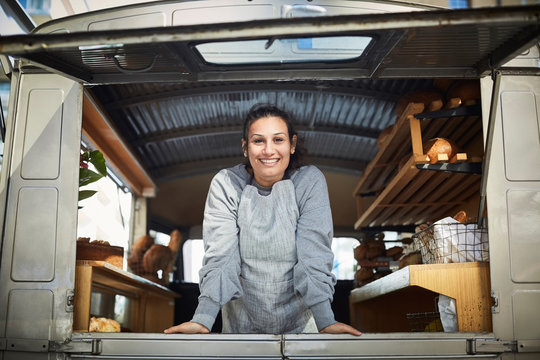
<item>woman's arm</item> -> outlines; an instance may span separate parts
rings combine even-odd
[[[216,175],[211,183],[206,201],[203,224],[203,237],[205,249],[205,254],[202,267],[199,273],[200,277],[200,290],[199,303],[191,322],[185,323],[165,330],[171,332],[189,332],[194,331],[204,333],[211,329],[218,313],[222,306],[230,300],[243,295],[239,279],[240,267],[240,258],[238,244],[237,209],[241,190],[239,183],[229,171],[223,170]]]
[[[348,333],[359,335],[358,331],[350,326],[336,321],[331,307],[336,279],[332,273],[333,261],[333,253],[331,247],[333,236],[333,228],[332,217],[325,176],[316,168],[311,166],[303,169],[304,173],[299,172],[294,180],[300,216],[297,225],[296,243],[298,262],[294,269],[295,288],[302,296],[306,304],[312,311],[319,331],[329,333]]]

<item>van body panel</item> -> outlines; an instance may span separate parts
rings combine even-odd
[[[38,27],[38,33],[50,33],[65,30],[71,32],[94,30],[106,30],[136,28],[147,28],[161,26],[193,25],[269,19],[282,17],[286,18],[308,16],[330,16],[342,14],[368,14],[419,11],[438,8],[432,5],[412,4],[401,4],[397,2],[348,1],[336,0],[322,0],[310,1],[309,4],[284,0],[271,1],[265,0],[257,0],[241,1],[231,0],[177,1],[172,0],[103,10],[70,18],[51,21]]]
[[[12,87],[19,96],[14,103],[15,115],[9,119],[13,131],[8,131],[6,140],[7,154],[11,155],[9,171],[3,171],[9,176],[3,191],[7,191],[6,202],[2,205],[6,210],[2,243],[0,309],[0,337],[5,338],[8,347],[19,351],[32,349],[32,339],[39,342],[35,345],[38,349],[42,346],[39,341],[63,341],[70,338],[72,331],[72,306],[69,299],[74,287],[78,176],[82,107],[82,85],[58,75],[14,72]]]
[[[520,76],[504,75],[503,69],[500,80],[499,105],[493,117],[493,132],[491,156],[488,160],[487,179],[486,185],[488,224],[490,240],[490,267],[492,295],[495,301],[493,309],[493,330],[497,338],[521,340],[539,339],[538,324],[540,317],[530,304],[538,303],[538,292],[540,284],[538,254],[540,250],[540,243],[538,235],[540,219],[540,183],[537,179],[537,159],[540,155],[540,149],[537,145],[539,114],[536,106],[540,88],[540,78],[536,76]],[[489,77],[481,81],[482,93],[491,93],[492,81]],[[490,99],[485,97],[483,101],[483,110],[489,109]],[[523,162],[523,158],[530,158],[529,162]],[[489,118],[489,114],[484,113],[484,119]],[[529,144],[523,149],[521,144]],[[488,128],[488,121],[483,124]]]
[[[531,47],[540,33],[537,16],[540,7],[529,7],[526,11],[520,8],[471,10],[460,14],[449,11],[421,11],[406,13],[287,19],[261,20],[261,23],[243,22],[187,27],[167,27],[143,29],[112,30],[107,35],[84,32],[66,36],[62,34],[14,36],[4,40],[1,51],[13,55],[18,55],[90,84],[109,84],[135,81],[140,82],[185,81],[196,80],[204,82],[217,81],[311,79],[414,77],[479,77],[487,74],[491,67],[501,66],[514,56]],[[306,64],[291,63],[226,66],[206,63],[193,45],[202,42],[275,37],[311,37],[314,32],[321,36],[341,33],[349,35],[373,37],[372,42],[361,56],[350,61],[333,63],[321,62]],[[460,52],[460,58],[448,55]]]

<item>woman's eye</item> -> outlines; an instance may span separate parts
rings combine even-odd
[[[263,140],[261,139],[255,139],[252,141],[256,144],[259,144],[263,142]]]
[[[275,140],[274,141],[278,143],[281,142],[285,141],[284,140],[283,138],[275,138]]]

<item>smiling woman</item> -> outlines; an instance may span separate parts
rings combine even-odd
[[[217,313],[222,309],[223,333],[346,333],[361,335],[359,331],[335,320],[331,305],[336,279],[332,272],[333,256],[331,245],[333,233],[332,217],[325,178],[316,167],[300,165],[302,150],[289,115],[275,106],[264,105],[253,107],[245,119],[242,144],[247,163],[220,171],[212,181],[206,203],[203,226],[203,238],[205,245],[205,255],[200,273],[201,296],[193,320],[167,329],[165,333],[208,333],[214,323]]]
[[[301,165],[303,149],[298,143],[298,138],[288,114],[274,106],[264,105],[257,105],[249,112],[243,128],[242,147],[244,151],[244,155],[247,159],[246,167],[253,175],[258,184],[266,187],[270,187],[276,182],[282,179],[287,169],[295,169]],[[295,151],[298,145],[298,152]]]

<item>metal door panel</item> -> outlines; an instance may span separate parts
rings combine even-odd
[[[11,271],[11,278],[15,281],[53,281],[55,268],[56,234],[56,228],[58,208],[58,192],[56,188],[48,187],[22,187],[18,193],[16,221],[14,231],[13,257]]]
[[[4,169],[2,191],[7,194],[4,205],[5,212],[0,271],[0,338],[7,346],[0,348],[6,358],[15,357],[18,351],[42,352],[47,350],[49,341],[64,341],[70,338],[72,331],[72,306],[70,299],[74,286],[77,207],[82,101],[82,86],[61,76],[50,74],[24,74],[14,71],[12,83],[13,93],[19,95],[10,113],[5,155],[10,168]],[[22,172],[23,164],[31,164],[37,168]],[[52,102],[35,101],[39,93]],[[53,145],[47,145],[46,141],[54,141]],[[41,104],[42,109],[32,107]],[[48,158],[53,158],[51,162],[43,160]],[[54,170],[47,169],[50,165]]]
[[[506,91],[501,93],[502,121],[504,135],[505,163],[507,180],[514,181],[523,181],[540,180],[540,140],[539,123],[537,114],[540,110],[538,98],[533,91]]]
[[[531,111],[531,105],[522,109],[502,99],[509,94],[525,94],[529,103],[539,97],[540,85],[540,76],[519,76],[505,75],[504,69],[500,76],[500,93],[495,95],[501,100],[494,114],[492,128],[491,156],[487,159],[489,166],[483,176],[487,177],[486,187],[488,223],[490,242],[490,268],[492,295],[495,301],[493,309],[493,331],[496,338],[518,342],[528,340],[540,341],[540,333],[537,325],[540,321],[536,310],[539,302],[538,294],[540,287],[540,269],[537,255],[540,251],[540,239],[538,235],[540,219],[540,182],[534,178],[535,170],[526,169],[535,165],[535,159],[540,158],[540,150],[533,146],[529,150],[533,153],[524,155],[505,145],[505,139],[512,138],[514,142],[521,140],[515,135],[521,131],[515,127],[522,127],[538,135],[538,111]],[[482,93],[490,93],[493,85],[491,79],[486,78],[481,81]],[[514,161],[522,167],[512,169],[513,176],[507,177],[507,164]],[[489,98],[483,98],[483,108],[486,113],[490,107]],[[521,156],[531,160],[527,163],[522,163]],[[483,119],[488,119],[490,114],[484,113]],[[531,346],[527,351],[535,351]],[[517,351],[526,351],[517,347]],[[489,127],[485,124],[485,131]]]
[[[489,334],[463,333],[446,334],[442,333],[392,333],[390,334],[364,334],[359,337],[348,335],[285,335],[283,355],[288,359],[397,359],[453,359],[478,358],[497,358],[497,353],[478,355],[467,354],[467,339],[478,338],[490,338]]]
[[[94,333],[90,334],[74,333],[72,345],[65,345],[65,350],[71,346],[75,348],[79,342],[95,341],[94,349],[97,350],[95,355],[72,352],[72,358],[90,359],[94,358],[105,359],[172,359],[282,359],[281,350],[281,335],[256,335],[236,334],[232,335],[216,334],[201,335],[197,334],[190,335],[180,334],[130,334],[126,333],[110,334],[102,334]]]

